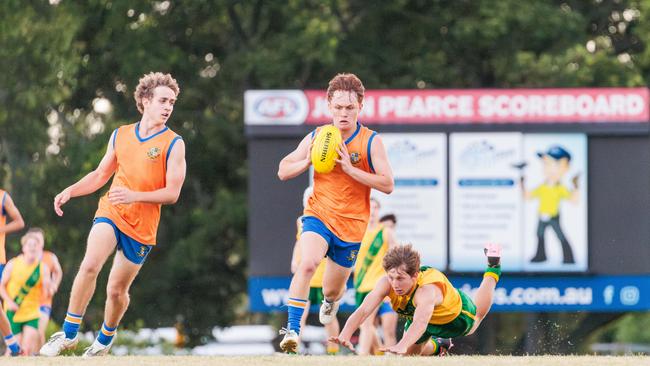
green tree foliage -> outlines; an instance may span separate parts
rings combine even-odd
[[[104,153],[111,132],[120,125],[139,119],[132,96],[138,77],[152,70],[172,73],[180,83],[181,94],[169,125],[187,142],[188,176],[178,204],[164,208],[158,243],[133,287],[131,305],[123,323],[130,324],[141,318],[147,326],[172,325],[177,314],[184,315],[193,334],[203,334],[213,326],[230,324],[245,311],[246,233],[246,148],[242,122],[242,91],[253,88],[323,88],[336,72],[349,71],[359,74],[368,88],[441,88],[627,86],[645,85],[650,72],[650,54],[648,49],[650,1],[631,1],[409,0],[369,2],[355,0],[223,1],[212,0],[174,1],[114,0],[61,1],[28,1],[8,0],[0,2],[0,178],[0,184],[11,192],[29,224],[46,227],[48,246],[58,253],[66,273],[60,295],[55,301],[54,320],[61,320],[71,282],[84,251],[85,241],[100,193],[69,202],[62,218],[55,217],[50,206],[54,194],[95,168]],[[104,276],[85,319],[96,327],[102,320]],[[110,112],[94,108],[99,101],[110,101]],[[17,252],[17,234],[10,239],[10,251]]]

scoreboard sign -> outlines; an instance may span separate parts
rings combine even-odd
[[[455,90],[366,90],[360,120],[368,124],[393,124],[397,122],[404,124],[503,123],[623,123],[647,121],[650,115],[648,105],[649,97],[647,88],[580,88],[576,89],[509,89]],[[276,125],[322,124],[330,120],[326,96],[323,91],[309,90],[253,90],[245,92],[245,122],[249,125]]]

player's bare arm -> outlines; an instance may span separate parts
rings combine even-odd
[[[3,300],[5,304],[5,310],[17,311],[19,307],[18,306],[9,295],[7,291],[7,286],[13,267],[13,259],[7,263],[2,272],[2,277],[0,281],[0,296]]]
[[[355,168],[351,163],[349,153],[345,144],[341,143],[337,149],[340,158],[335,161],[341,166],[343,171],[357,181],[372,188],[380,191],[389,195],[393,191],[394,185],[394,181],[392,172],[382,140],[379,136],[375,136],[371,149],[371,158],[375,172],[374,174],[366,172],[358,168]]]
[[[109,140],[108,146],[104,156],[96,169],[89,173],[76,183],[68,187],[58,194],[54,199],[54,210],[58,216],[62,216],[63,212],[60,208],[72,198],[87,195],[92,193],[104,186],[115,172],[117,165],[116,156],[113,147],[114,133]]]
[[[293,274],[297,271],[299,263],[298,258],[298,254],[300,250],[299,244],[299,240],[296,240],[294,244],[292,252],[291,265],[291,273]],[[296,227],[298,233],[300,230],[300,218],[296,220]]]
[[[6,193],[4,205],[5,210],[11,221],[4,225],[0,225],[0,233],[7,233],[14,232],[20,230],[25,227],[24,221],[18,209],[15,205],[10,195]]]
[[[343,329],[338,337],[330,337],[329,342],[337,343],[350,349],[355,350],[350,340],[350,339],[354,333],[367,318],[372,314],[374,314],[374,310],[380,305],[383,300],[390,293],[390,285],[386,277],[382,277],[378,282],[375,288],[366,296],[361,305],[347,320]]]
[[[384,351],[402,355],[406,354],[409,348],[415,344],[424,333],[427,327],[429,321],[432,315],[436,304],[440,304],[443,298],[442,291],[434,284],[419,287],[414,295],[413,302],[416,308],[414,312],[412,324],[404,334],[401,340],[396,345],[386,348]]]
[[[40,267],[41,277],[41,281],[42,291],[44,292],[45,296],[49,297],[53,295],[52,288],[51,271],[49,267],[45,263],[41,263]]]
[[[298,176],[307,170],[311,164],[310,151],[311,153],[312,141],[311,134],[307,134],[303,139],[295,150],[283,158],[279,163],[278,176],[280,180],[284,181]]]
[[[167,164],[165,187],[154,191],[146,192],[141,192],[133,191],[124,187],[113,187],[108,194],[108,199],[113,205],[124,204],[139,202],[161,204],[173,204],[177,202],[186,174],[185,145],[182,139],[177,141],[171,152]]]
[[[383,232],[383,234],[389,250],[398,245],[397,240],[395,236],[395,232],[393,228],[389,227],[384,227]]]
[[[51,293],[54,294],[57,292],[59,287],[62,280],[63,273],[62,268],[59,261],[57,257],[52,252],[52,268],[50,268],[51,272],[51,281],[50,285],[51,289]]]

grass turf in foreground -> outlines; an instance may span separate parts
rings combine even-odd
[[[615,366],[630,365],[635,366],[650,365],[650,356],[455,356],[439,358],[423,357],[398,357],[394,356],[374,357],[344,356],[283,356],[211,357],[187,356],[145,356],[105,357],[88,360],[77,357],[64,357],[48,358],[40,357],[0,358],[0,365],[50,365],[55,366],[62,365],[82,365],[105,366],[122,365],[145,366],[202,366],[206,365],[233,366],[270,366],[274,365],[283,366],[305,365],[326,366],[426,366],[508,366],[512,365],[535,366],[540,365],[565,366]]]

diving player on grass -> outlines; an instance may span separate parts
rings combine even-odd
[[[445,275],[435,269],[426,266],[420,267],[420,254],[409,245],[398,246],[390,250],[383,259],[383,266],[387,274],[366,297],[361,305],[349,318],[339,336],[330,338],[330,342],[336,342],[354,351],[350,338],[368,316],[372,315],[377,307],[386,296],[390,297],[392,309],[407,319],[404,336],[396,345],[385,347],[384,351],[401,355],[435,355],[447,352],[451,345],[451,338],[470,335],[476,330],[489,311],[495,288],[501,273],[500,264],[501,250],[498,245],[490,244],[484,250],[488,260],[488,265],[480,286],[473,300],[463,292],[453,287]]]
[[[329,174],[314,173],[314,190],[304,211],[302,234],[300,238],[301,262],[293,276],[289,290],[288,313],[288,326],[280,332],[285,335],[280,346],[286,353],[295,353],[299,344],[300,320],[307,303],[310,281],[318,265],[324,257],[328,257],[323,282],[324,299],[318,316],[322,324],[329,324],[336,315],[339,305],[338,301],[343,296],[346,283],[354,266],[356,258],[369,218],[371,188],[387,193],[392,192],[394,184],[392,173],[382,141],[376,133],[361,125],[357,119],[362,106],[365,89],[358,77],[352,74],[339,74],[330,81],[327,92],[328,106],[334,124],[341,132],[343,141],[337,149],[339,156],[336,167]],[[310,152],[316,130],[303,139],[295,150],[286,156],[279,164],[278,176],[282,180],[291,179],[307,171],[311,165]]]

